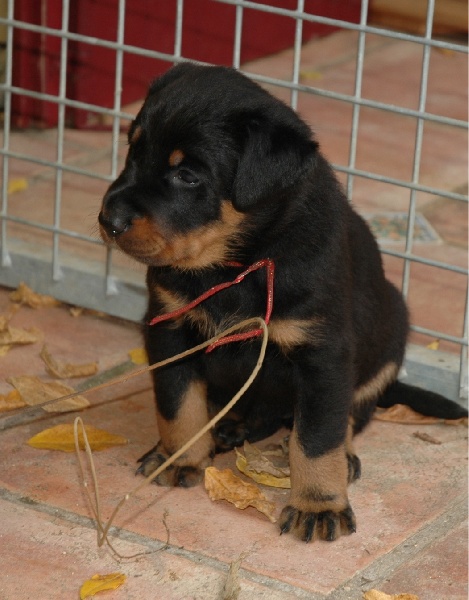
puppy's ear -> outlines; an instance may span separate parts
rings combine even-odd
[[[245,212],[259,205],[276,199],[286,190],[295,184],[301,177],[313,164],[318,145],[311,137],[311,133],[308,127],[287,107],[283,107],[288,113],[288,122],[284,119],[276,119],[271,116],[251,118],[245,128],[246,136],[235,178],[232,195],[232,201],[235,208],[240,211]]]

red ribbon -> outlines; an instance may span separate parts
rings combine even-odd
[[[264,267],[267,269],[267,292],[266,311],[264,319],[267,325],[269,323],[273,307],[274,268],[274,262],[270,259],[263,259],[254,263],[241,273],[233,280],[229,282],[225,282],[214,286],[186,305],[178,309],[168,313],[154,317],[149,323],[150,327],[160,322],[176,318],[186,313],[210,297],[217,293],[234,285],[241,283],[248,274]],[[262,335],[263,329],[256,329],[246,332],[232,335],[221,338],[212,344],[207,348],[206,352],[210,352],[217,347],[235,341],[241,341]],[[234,266],[238,267],[243,266],[239,263],[231,262],[227,266]]]

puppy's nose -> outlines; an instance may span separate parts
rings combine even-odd
[[[117,237],[126,231],[131,227],[131,220],[122,217],[118,215],[106,216],[102,210],[98,217],[98,221],[103,228],[110,237]]]

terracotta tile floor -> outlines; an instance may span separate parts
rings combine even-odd
[[[358,533],[331,544],[319,543],[307,546],[288,536],[279,536],[276,527],[252,508],[242,512],[225,502],[211,503],[202,487],[186,490],[146,487],[128,501],[116,519],[112,539],[121,554],[149,553],[117,562],[104,547],[97,547],[95,527],[80,482],[75,454],[33,449],[25,443],[32,435],[55,424],[73,422],[74,414],[53,415],[44,413],[1,431],[2,463],[0,474],[0,600],[77,598],[81,583],[94,574],[121,571],[129,578],[122,588],[102,595],[113,599],[221,599],[229,564],[242,556],[239,599],[362,599],[362,591],[374,588],[390,593],[414,593],[422,600],[459,600],[467,597],[467,454],[467,429],[431,424],[417,428],[442,443],[433,445],[415,437],[416,427],[374,421],[357,443],[363,466],[363,478],[352,487],[350,496],[358,519]],[[95,454],[104,519],[108,518],[115,504],[140,481],[134,477],[136,459],[156,443],[157,433],[149,379],[146,375],[89,395],[92,406],[80,414],[85,422],[127,437],[129,444]],[[39,328],[53,355],[70,362],[99,361],[100,372],[128,362],[127,351],[142,344],[136,324],[86,314],[74,319],[65,306],[35,310],[23,308],[13,317],[12,326]],[[370,98],[416,108],[421,49],[411,44],[369,37],[362,93]],[[357,167],[403,179],[411,174],[415,128],[408,118],[361,109]],[[415,323],[460,335],[465,301],[466,277],[414,264],[409,300]],[[467,146],[465,133],[445,126],[426,124],[420,182],[456,191],[467,189]],[[419,193],[416,206],[438,235],[438,241],[416,243],[415,253],[462,266],[467,264],[467,206]],[[340,92],[353,93],[355,33],[345,32],[306,45],[300,74],[305,82]],[[467,57],[434,51],[431,63],[428,110],[463,119],[467,116]],[[326,155],[337,164],[347,164],[351,109],[335,101],[300,95],[299,111],[314,127]],[[48,168],[12,159],[10,178],[26,177],[29,188],[11,195],[10,205],[14,214],[50,223],[54,181]],[[105,182],[64,174],[62,225],[95,236],[99,199],[106,186]],[[65,161],[109,174],[110,132],[66,132]],[[355,178],[354,203],[362,212],[406,211],[409,191]],[[11,389],[4,379],[22,373],[46,378],[38,344],[13,349],[0,360],[0,395]],[[12,132],[12,149],[54,159],[56,133],[52,131]],[[246,65],[249,72],[290,77],[291,52]],[[9,234],[31,244],[50,244],[49,234],[36,235],[28,226],[9,225]],[[89,249],[75,240],[64,240],[62,248],[84,259],[102,258],[102,249]],[[389,277],[399,283],[403,266],[400,259],[384,258]],[[279,513],[288,492],[264,488]],[[216,459],[216,466],[234,468],[234,455],[230,453]],[[0,290],[0,315],[9,308],[8,290]],[[163,549],[168,526],[170,544]],[[128,259],[120,259],[120,264],[128,268]],[[413,341],[429,342],[419,335]],[[10,418],[2,415],[0,427]]]
[[[117,562],[105,548],[98,548],[90,508],[81,486],[76,455],[32,448],[25,443],[32,435],[60,423],[72,423],[76,415],[44,413],[1,431],[2,449],[0,491],[2,575],[0,579],[0,599],[5,600],[36,598],[75,598],[80,584],[95,573],[123,572],[129,577],[124,587],[108,594],[109,598],[219,599],[229,564],[243,556],[240,573],[241,599],[274,598],[361,598],[361,590],[375,588],[394,593],[403,592],[418,594],[422,600],[464,599],[466,587],[466,539],[465,534],[467,429],[461,426],[429,425],[417,426],[391,424],[375,421],[357,441],[363,465],[363,478],[352,487],[350,496],[358,519],[358,533],[331,544],[323,542],[307,546],[288,536],[280,537],[276,526],[252,508],[241,512],[226,502],[212,503],[202,486],[188,490],[160,488],[152,485],[141,490],[125,504],[117,519],[111,540],[120,553],[127,556],[146,551],[150,554]],[[149,376],[145,375],[88,395],[92,405],[80,414],[85,423],[126,437],[129,444],[94,454],[100,488],[102,514],[106,520],[119,500],[140,482],[134,475],[137,458],[156,443],[157,435]],[[127,352],[142,343],[136,325],[90,314],[73,317],[65,306],[33,310],[23,306],[13,318],[11,325],[39,329],[52,354],[70,363],[98,361],[101,373],[128,361]],[[26,374],[48,379],[39,355],[42,342],[12,350],[0,360],[0,394],[9,391],[5,377]],[[287,491],[265,488],[266,497],[275,503],[277,515],[287,498]],[[236,470],[233,452],[216,458],[216,467]],[[0,290],[0,315],[10,307],[7,290]],[[442,443],[432,445],[413,436],[417,429]],[[170,535],[168,548],[159,550],[166,538],[164,515]],[[1,427],[13,416],[4,413],[0,422]]]

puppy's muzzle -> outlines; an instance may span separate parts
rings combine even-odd
[[[130,229],[132,225],[132,221],[128,219],[122,217],[118,215],[106,215],[104,211],[101,211],[98,217],[99,224],[102,228],[107,236],[111,238],[116,238]]]
[[[141,216],[136,209],[132,200],[133,192],[133,188],[121,188],[113,189],[115,184],[113,184],[104,197],[101,210],[98,219],[100,225],[105,236],[114,239],[129,231],[132,227],[135,219]]]

